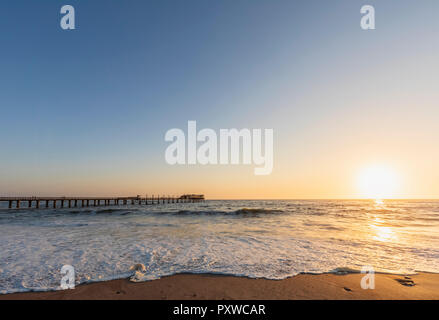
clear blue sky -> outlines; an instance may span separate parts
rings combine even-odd
[[[312,181],[317,172],[332,170],[325,164],[337,161],[337,153],[328,154],[332,146],[339,153],[350,136],[380,135],[384,132],[406,132],[407,119],[421,117],[415,131],[425,140],[434,141],[437,137],[431,121],[439,116],[432,103],[437,96],[439,3],[435,0],[417,1],[354,1],[205,0],[171,1],[58,0],[30,1],[15,0],[0,2],[0,153],[0,194],[60,194],[158,192],[210,191],[203,186],[209,185],[214,197],[227,197],[231,186],[260,183],[273,189],[268,197],[337,197],[350,196],[348,184],[333,194],[331,184],[316,190],[298,182],[303,180]],[[185,128],[188,120],[196,120],[200,127],[223,128],[273,128],[275,132],[275,171],[272,176],[254,180],[252,168],[184,167],[168,167],[164,162],[165,132],[173,127]],[[377,12],[377,31],[360,30],[360,9],[363,4],[374,4]],[[66,3],[76,8],[76,30],[65,31],[60,28],[60,9]],[[366,117],[370,117],[373,129],[359,132],[355,128]],[[265,197],[262,187],[245,193],[242,197]],[[392,129],[383,121],[396,118],[401,120]],[[415,106],[398,102],[419,101],[419,97],[425,98],[425,103]],[[318,157],[326,157],[323,165],[310,163]],[[365,142],[369,147],[377,141],[376,136]],[[377,154],[387,147],[381,146],[370,151]],[[340,181],[337,177],[327,175],[326,180]],[[291,192],[284,191],[290,183],[295,185]],[[424,159],[437,159],[425,151]],[[406,96],[413,91],[415,96]]]

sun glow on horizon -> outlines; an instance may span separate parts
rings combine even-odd
[[[365,168],[361,171],[358,178],[358,185],[361,196],[370,199],[384,199],[395,198],[399,184],[399,178],[395,171],[391,168],[386,166],[376,165]]]

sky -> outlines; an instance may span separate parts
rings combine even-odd
[[[295,199],[362,198],[371,196],[361,185],[361,176],[371,168],[386,168],[384,176],[390,176],[392,187],[385,196],[395,198],[439,198],[439,92],[438,87],[439,57],[439,3],[435,0],[414,1],[404,0],[375,1],[371,0],[294,1],[290,0],[189,0],[185,1],[59,0],[31,1],[15,0],[0,2],[0,195],[94,195],[101,196],[146,194],[177,195],[184,193],[204,193],[208,199]],[[254,165],[168,165],[165,160],[165,150],[170,144],[163,139],[170,128],[180,128],[186,132],[188,120],[195,120],[199,129],[272,128],[274,133],[274,166],[271,175],[257,176],[253,174]],[[361,8],[365,4],[374,5],[376,13],[376,29],[365,31],[360,28]],[[76,30],[62,30],[60,8],[66,3],[75,7]]]

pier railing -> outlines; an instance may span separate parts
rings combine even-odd
[[[43,207],[48,208],[81,207],[98,206],[123,205],[133,204],[142,205],[149,205],[171,203],[192,203],[204,201],[204,195],[187,194],[178,197],[172,196],[147,196],[143,197],[139,196],[131,197],[64,197],[66,196],[58,197],[0,197],[0,202],[8,202],[8,208],[19,208],[23,207],[32,208],[39,208]]]

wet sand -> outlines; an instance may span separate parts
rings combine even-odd
[[[439,274],[421,273],[410,277],[388,274],[375,274],[375,289],[363,290],[360,285],[363,274],[347,274],[343,275],[331,274],[322,274],[318,275],[304,274],[282,280],[251,279],[242,277],[227,276],[204,274],[200,275],[188,274],[175,275],[152,281],[137,283],[124,279],[80,285],[71,290],[44,292],[31,292],[0,295],[0,300],[9,299],[114,299],[147,299],[159,300],[168,299],[172,300],[189,299],[201,300],[208,299],[216,300],[229,299],[263,300],[278,299],[395,299],[439,299]]]

